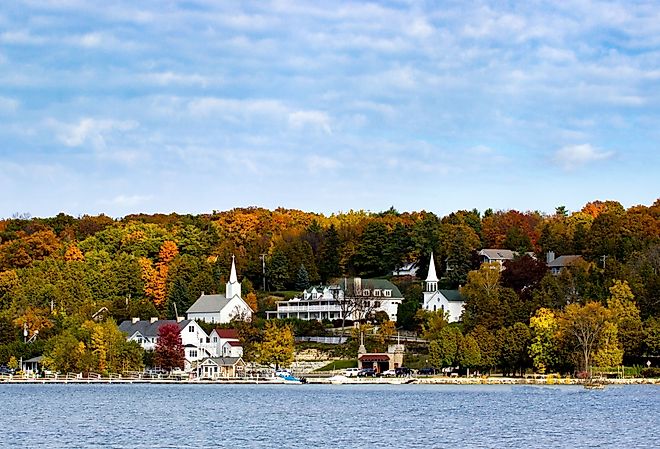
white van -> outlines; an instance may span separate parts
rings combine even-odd
[[[357,368],[346,368],[344,372],[344,376],[349,377],[356,377],[358,373],[359,369]]]

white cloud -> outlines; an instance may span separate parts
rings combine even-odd
[[[323,172],[329,170],[333,170],[337,168],[341,165],[339,161],[325,156],[314,155],[306,158],[308,170],[313,173]]]
[[[20,104],[19,101],[15,100],[16,99],[5,97],[1,97],[0,95],[0,113],[5,112],[5,113],[10,112],[15,112],[18,108]]]
[[[162,72],[156,72],[144,74],[143,77],[145,81],[154,83],[165,86],[177,84],[182,85],[197,85],[201,87],[206,87],[209,83],[209,78],[195,73],[192,74],[178,73],[170,71],[166,71]],[[213,81],[221,81],[221,79],[217,78]]]
[[[154,198],[150,195],[125,195],[121,194],[116,196],[113,198],[105,200],[101,200],[100,203],[104,205],[109,205],[121,207],[134,207],[145,203]]]
[[[328,134],[333,134],[330,125],[330,119],[328,115],[322,111],[308,110],[302,110],[289,113],[288,120],[290,126],[295,129],[299,129],[309,127],[319,129]]]
[[[554,162],[559,165],[565,170],[570,171],[590,163],[611,158],[615,153],[612,151],[604,151],[594,147],[589,144],[581,144],[575,145],[565,146],[556,151],[553,158]]]
[[[188,109],[192,114],[203,115],[219,114],[226,118],[231,118],[237,116],[263,115],[270,116],[283,115],[287,113],[287,108],[280,102],[276,100],[239,100],[214,97],[203,97],[188,102]]]
[[[74,124],[64,124],[51,120],[51,125],[59,129],[58,138],[61,142],[70,147],[79,147],[86,143],[91,143],[95,149],[101,149],[105,147],[106,135],[116,131],[125,132],[136,128],[139,124],[134,121],[125,121],[102,119],[101,120],[87,117],[80,120]]]

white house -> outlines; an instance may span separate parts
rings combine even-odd
[[[481,263],[490,263],[497,262],[500,266],[500,270],[504,270],[503,265],[505,261],[514,259],[517,253],[511,250],[505,249],[483,249],[478,252]]]
[[[209,336],[212,344],[215,346],[215,350],[214,357],[242,357],[243,353],[243,349],[242,344],[239,339],[238,332],[234,329],[221,329],[217,328],[212,330]]]
[[[185,355],[185,370],[190,370],[192,363],[214,355],[215,347],[211,342],[209,337],[199,324],[192,320],[187,320],[180,317],[176,320],[158,320],[156,317],[149,320],[139,320],[139,318],[134,318],[123,322],[119,325],[119,329],[126,334],[128,341],[135,341],[144,349],[148,351],[155,350],[158,339],[158,331],[161,326],[169,324],[175,324],[178,326]]]
[[[425,282],[423,305],[424,309],[430,311],[444,311],[449,322],[453,322],[460,321],[464,306],[465,301],[458,290],[442,290],[438,289],[438,279],[436,272],[433,253],[431,256],[427,278]]]
[[[187,311],[187,318],[191,320],[199,320],[211,323],[229,323],[232,319],[237,318],[245,320],[250,320],[254,312],[248,304],[242,299],[241,292],[241,285],[237,279],[234,258],[232,255],[232,262],[229,282],[227,282],[225,295],[220,294],[206,295],[202,292],[200,297],[196,301]]]
[[[201,379],[209,379],[213,380],[221,378],[241,377],[245,376],[245,372],[246,364],[241,357],[214,357],[212,358],[207,358],[200,362],[196,363],[194,369],[198,378]]]
[[[365,279],[355,278],[350,280],[345,280],[343,285],[315,286],[304,290],[301,297],[297,297],[287,301],[276,301],[277,311],[267,311],[267,319],[280,318],[296,318],[304,320],[334,320],[344,318],[348,320],[364,319],[366,313],[383,311],[387,313],[390,320],[396,321],[397,317],[398,306],[404,299],[398,288],[389,281],[382,279]]]

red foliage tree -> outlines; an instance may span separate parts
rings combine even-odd
[[[156,363],[163,369],[169,371],[175,368],[184,368],[185,355],[180,334],[180,329],[176,323],[162,325],[158,331],[158,340],[156,346]]]

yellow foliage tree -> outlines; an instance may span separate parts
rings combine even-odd
[[[71,244],[67,249],[64,256],[65,261],[84,261],[84,256],[81,250],[75,244]]]
[[[245,301],[250,307],[254,312],[256,312],[258,308],[257,297],[255,293],[254,292],[250,292],[245,296]]]

